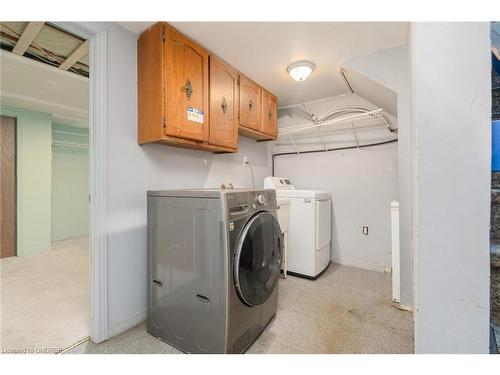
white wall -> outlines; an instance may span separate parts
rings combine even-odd
[[[349,77],[361,76],[366,78],[357,87],[353,81],[354,90],[385,109],[390,108],[397,108],[397,111],[391,110],[392,114],[397,115],[398,121],[398,186],[400,209],[400,286],[401,294],[400,303],[402,307],[411,310],[413,306],[413,242],[412,227],[413,223],[411,182],[413,178],[413,169],[411,154],[411,138],[409,122],[409,61],[407,44],[381,50],[369,55],[357,57],[343,63],[342,67],[347,70]],[[394,98],[387,93],[388,89],[396,94]],[[371,80],[373,84],[367,84],[367,79]]]
[[[127,322],[139,321],[145,317],[146,299],[146,191],[154,189],[209,187],[216,187],[223,183],[232,182],[235,187],[246,186],[242,158],[245,154],[253,166],[256,186],[262,187],[264,177],[270,174],[267,143],[260,143],[244,138],[240,138],[240,153],[217,155],[206,152],[177,148],[154,144],[141,146],[137,145],[137,97],[136,36],[116,24],[108,27],[108,88],[108,126],[107,133],[108,145],[108,253],[109,287],[108,293],[109,323],[109,330],[113,335],[128,327]]]
[[[349,60],[342,63],[342,68],[355,71],[392,90],[398,92],[408,89],[408,47],[405,43],[399,46],[383,49],[371,54],[357,57]],[[368,97],[367,99],[372,99]]]
[[[410,36],[412,118],[411,124],[414,135],[416,177],[414,181],[416,213],[415,234],[415,353],[487,353],[489,341],[489,267],[490,146],[491,84],[490,80],[491,60],[489,33],[489,23],[412,23]]]
[[[297,189],[325,189],[331,191],[333,204],[332,236],[333,236],[331,259],[340,264],[380,271],[391,266],[390,201],[398,199],[397,187],[397,142],[361,149],[361,152],[355,149],[296,155],[275,156],[275,176],[289,177]],[[338,106],[356,103],[376,107],[358,96],[338,96],[317,101],[307,103],[315,114],[319,115]],[[279,110],[279,128],[303,123],[305,113],[300,106]],[[386,130],[376,133],[380,142],[395,137]],[[350,134],[348,144],[343,137],[340,146],[353,145],[353,138]],[[369,226],[369,236],[364,236],[361,230],[364,225]],[[369,143],[363,141],[363,135],[360,136],[360,143]],[[333,143],[328,147],[336,147]]]

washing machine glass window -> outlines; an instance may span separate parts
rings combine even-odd
[[[235,284],[239,295],[243,302],[250,306],[255,306],[264,303],[271,295],[279,279],[280,273],[282,254],[282,237],[280,227],[275,217],[271,214],[267,212],[260,212],[251,218],[242,231],[238,240],[236,248],[234,268]]]

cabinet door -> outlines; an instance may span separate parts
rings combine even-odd
[[[237,148],[238,125],[238,112],[237,108],[238,98],[238,90],[237,83],[238,75],[237,71],[214,56],[210,56],[210,131],[209,144],[231,148]]]
[[[262,89],[262,126],[261,130],[262,132],[275,138],[277,133],[277,101],[276,97],[266,90]]]
[[[140,144],[157,141],[164,136],[164,128],[162,119],[165,117],[164,108],[164,43],[162,39],[164,32],[164,25],[159,22],[142,33],[138,40],[137,52],[138,76],[138,143]]]
[[[208,141],[209,130],[208,101],[208,52],[170,27],[166,26],[166,42],[165,55],[166,69],[165,79],[166,123],[166,135],[201,141]]]
[[[244,127],[259,131],[261,130],[260,101],[261,90],[259,86],[245,76],[241,75],[240,78],[240,88],[239,92],[240,96],[239,105],[239,115],[240,117],[239,124]]]

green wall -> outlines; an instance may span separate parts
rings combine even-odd
[[[51,242],[89,235],[89,168],[88,149],[63,146],[52,146],[53,141],[61,141],[88,146],[88,130],[52,123],[51,115],[7,106],[0,106],[0,115],[15,117],[17,121],[16,145],[17,149],[17,255],[21,256],[51,249]]]
[[[52,226],[51,230],[52,236],[52,241],[56,241],[84,236],[88,236],[89,232],[89,168],[88,149],[55,145],[53,148],[52,163]],[[52,136],[54,141],[67,142],[73,146],[77,144],[83,147],[88,146],[88,130],[53,123]]]
[[[21,256],[51,249],[51,223],[50,219],[51,213],[51,166],[52,120],[49,114],[2,106],[0,110],[0,114],[17,118],[17,242],[17,255]]]

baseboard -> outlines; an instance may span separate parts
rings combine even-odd
[[[146,310],[142,310],[134,314],[130,317],[122,321],[116,323],[111,326],[108,331],[108,338],[110,338],[124,332],[133,327],[143,322],[146,318]]]
[[[356,260],[345,258],[334,258],[333,257],[332,262],[342,265],[363,269],[379,272],[387,272],[388,268],[390,271],[390,267],[389,267],[382,265],[371,263]]]

